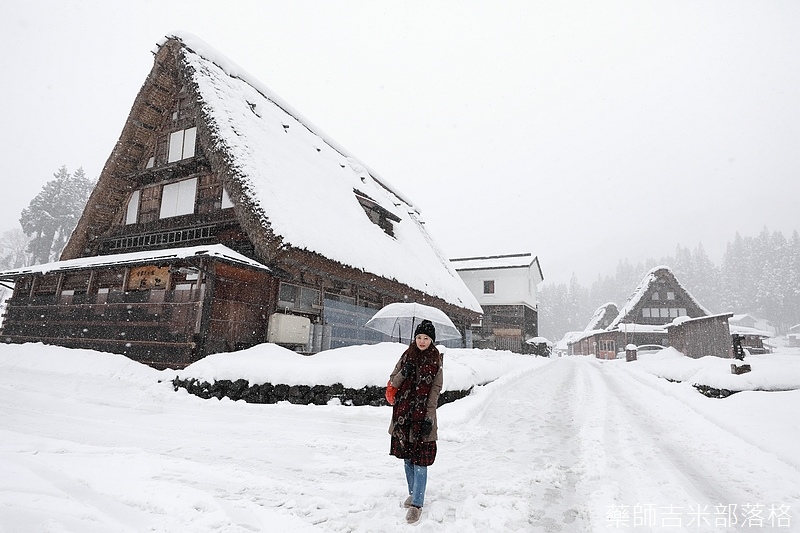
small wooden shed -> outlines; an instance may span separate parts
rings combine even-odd
[[[695,318],[680,320],[666,326],[669,336],[669,344],[677,350],[687,356],[695,359],[707,356],[714,356],[724,358],[733,358],[731,336],[728,320],[734,313],[726,313]]]

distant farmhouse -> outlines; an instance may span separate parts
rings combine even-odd
[[[789,343],[789,347],[796,347],[800,346],[800,324],[792,326],[789,330],[790,331],[787,336]]]
[[[175,34],[158,43],[152,69],[137,95],[123,130],[59,262],[0,273],[0,282],[13,287],[0,336],[4,342],[39,342],[119,353],[157,367],[180,368],[207,355],[273,341],[306,354],[344,345],[385,340],[381,335],[361,327],[379,308],[394,301],[416,301],[441,308],[465,334],[482,313],[481,306],[431,238],[412,202],[248,74],[199,39],[187,34]],[[535,300],[519,302],[535,310]],[[525,315],[525,323],[535,323],[535,315]]]
[[[775,334],[775,328],[769,325],[768,321],[756,318],[749,314],[735,314],[729,320],[730,333],[738,335],[741,339],[742,346],[752,354],[758,354],[771,353],[772,347],[764,341],[771,337]]]
[[[519,353],[529,353],[532,347],[526,342],[537,337],[539,320],[538,314],[537,285],[544,280],[538,258],[528,253],[451,259],[451,263],[480,304],[483,310],[482,321],[472,327],[472,343],[474,347],[513,351]]]
[[[600,306],[595,312],[586,327],[584,331],[589,332],[597,330],[604,330],[612,324],[619,315],[619,311],[615,303],[610,302]]]
[[[630,344],[638,345],[653,344],[667,346],[672,344],[694,358],[709,354],[727,358],[730,354],[730,334],[727,321],[732,314],[713,315],[698,302],[678,281],[668,267],[660,266],[648,271],[623,308],[617,311],[615,304],[606,304],[598,309],[582,334],[572,334],[568,346],[568,353],[572,355],[591,355],[603,359],[613,359]]]

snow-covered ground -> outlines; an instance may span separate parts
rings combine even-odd
[[[400,461],[388,455],[388,407],[269,405],[202,399],[172,388],[173,371],[156,371],[120,356],[37,345],[1,345],[0,350],[0,532],[105,532],[403,531],[413,527],[421,531],[795,531],[800,529],[800,390],[761,392],[759,388],[800,389],[800,350],[782,347],[777,354],[747,358],[754,371],[749,375],[731,376],[728,360],[690,360],[668,350],[631,363],[578,357],[548,359],[477,350],[448,350],[445,362],[446,388],[477,384],[471,396],[440,407],[439,457],[429,471],[428,494],[420,523],[412,527],[404,523],[405,482]],[[268,346],[209,359],[180,373],[221,379],[242,377],[276,383],[289,380],[341,382],[346,386],[383,385],[403,346],[386,344],[331,351],[305,359]],[[658,378],[697,380],[744,391],[724,399],[705,398],[688,383]]]

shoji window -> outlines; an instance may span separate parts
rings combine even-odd
[[[137,222],[139,206],[140,195],[140,191],[136,189],[132,194],[127,207],[126,224],[134,224]]]
[[[197,184],[197,177],[179,182],[164,185],[162,195],[160,214],[160,219],[187,214],[194,213]]]
[[[171,133],[169,139],[168,162],[173,162],[195,156],[196,127],[186,129]]]

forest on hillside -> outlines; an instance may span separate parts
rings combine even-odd
[[[743,237],[737,232],[732,242],[728,242],[721,264],[717,265],[709,259],[701,243],[693,249],[678,245],[674,256],[652,259],[633,265],[627,259],[619,261],[615,275],[599,276],[588,288],[581,285],[574,273],[569,283],[542,285],[539,291],[539,334],[553,341],[559,341],[569,331],[583,331],[597,308],[611,301],[621,308],[632,294],[646,273],[655,266],[664,265],[670,268],[680,283],[711,313],[731,312],[736,314],[747,313],[770,322],[779,335],[785,333],[789,327],[800,323],[800,234],[795,230],[789,238],[779,231],[771,232],[765,227],[756,237]]]

